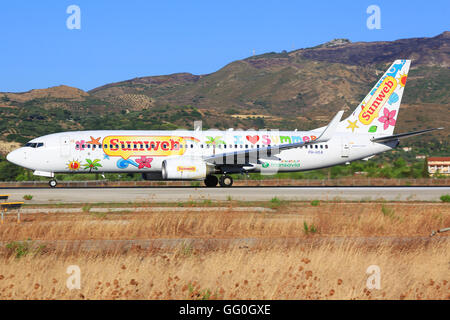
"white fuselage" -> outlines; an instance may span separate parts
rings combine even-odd
[[[96,172],[103,173],[134,172],[138,173],[161,172],[163,161],[169,159],[203,159],[212,155],[298,142],[314,139],[319,135],[321,129],[306,132],[294,131],[187,131],[123,131],[113,130],[66,132],[47,135],[31,140],[27,145],[8,154],[8,160],[16,164],[34,171],[37,175],[52,176],[56,173],[77,173]],[[337,132],[328,142],[307,145],[282,151],[273,159],[266,159],[253,163],[249,171],[260,172],[262,168],[272,168],[274,172],[285,172],[302,171],[323,168],[365,158],[394,148],[396,143],[386,144],[374,143],[370,141],[371,135],[341,133]]]

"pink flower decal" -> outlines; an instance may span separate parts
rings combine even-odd
[[[383,113],[384,111],[384,115],[377,119],[381,122],[384,123],[384,130],[388,129],[390,125],[395,126],[396,122],[396,121],[394,118],[396,114],[396,110],[389,111],[387,108],[384,108]]]
[[[151,168],[151,163],[153,159],[154,158],[149,158],[145,156],[141,156],[141,158],[140,159],[136,159],[136,162],[139,164],[138,169],[149,168]]]
[[[76,141],[75,146],[76,150],[80,150],[81,151],[85,149],[83,146],[85,144],[85,140],[80,140],[82,141]]]

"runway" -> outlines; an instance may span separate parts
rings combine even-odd
[[[166,188],[136,188],[34,188],[0,189],[0,194],[10,194],[9,201],[23,201],[29,204],[87,203],[127,203],[160,202],[179,202],[213,200],[267,201],[275,197],[281,200],[288,200],[309,201],[313,200],[342,201],[440,201],[440,197],[445,194],[450,194],[450,187],[243,187],[221,188],[172,187]],[[33,200],[23,200],[24,195],[31,195]]]

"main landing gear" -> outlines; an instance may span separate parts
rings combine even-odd
[[[53,179],[49,181],[49,186],[53,188],[56,187],[57,183],[58,182],[54,179]]]
[[[206,187],[215,187],[217,185],[219,181],[217,177],[213,175],[208,175],[204,180]]]
[[[233,180],[231,176],[227,175],[224,175],[220,177],[219,183],[221,187],[231,187],[233,183]]]
[[[233,180],[231,176],[225,174],[220,177],[220,179],[219,179],[214,175],[210,175],[205,178],[204,182],[207,187],[215,187],[219,183],[221,187],[231,187],[233,183]]]

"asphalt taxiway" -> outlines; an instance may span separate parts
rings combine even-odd
[[[450,186],[446,187],[233,187],[229,188],[181,187],[158,188],[160,187],[144,188],[63,188],[16,188],[0,189],[0,194],[9,194],[9,201],[24,201],[31,204],[85,203],[131,203],[154,202],[180,202],[193,201],[216,200],[267,201],[275,197],[281,200],[288,200],[309,201],[314,200],[341,201],[440,201],[441,195],[450,194]],[[31,195],[33,200],[23,200],[25,195]]]

